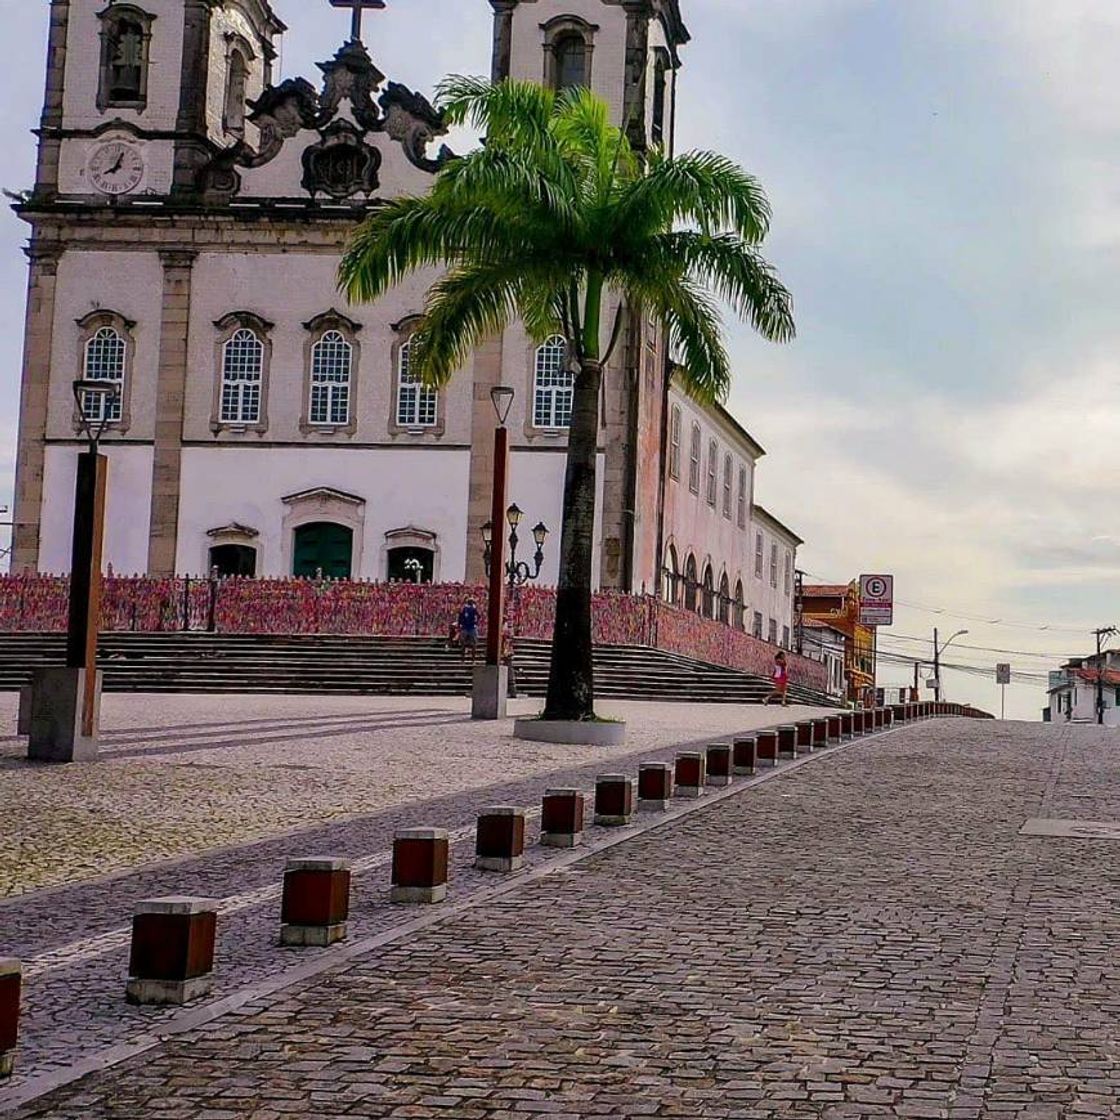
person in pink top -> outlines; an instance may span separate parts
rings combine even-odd
[[[779,650],[776,655],[772,675],[774,687],[770,694],[765,699],[764,704],[768,705],[774,699],[779,700],[783,706],[788,706],[788,696],[789,672],[785,652]]]

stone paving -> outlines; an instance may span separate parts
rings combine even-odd
[[[120,1120],[144,1117],[275,1120],[280,1117],[449,1117],[470,1120],[528,1117],[854,1118],[879,1116],[1049,1120],[1120,1115],[1120,887],[1115,840],[1021,835],[1028,818],[1116,821],[1120,758],[1113,735],[1088,728],[953,721],[927,722],[831,752],[685,815],[479,901],[315,976],[247,1001],[230,1013],[31,1103],[15,1116]]]
[[[225,846],[241,845],[271,836],[491,786],[499,774],[505,780],[537,778],[577,765],[617,757],[617,750],[522,743],[512,738],[512,722],[497,726],[469,720],[469,700],[429,698],[261,696],[107,695],[104,699],[104,761],[92,767],[46,767],[25,762],[26,741],[15,737],[17,697],[0,693],[0,804],[5,806],[4,844],[0,845],[0,898]],[[665,749],[682,740],[727,734],[776,721],[775,709],[729,705],[604,703],[601,713],[631,720],[626,753]],[[540,701],[515,701],[516,714],[536,713]],[[790,707],[789,714],[816,711]]]
[[[625,748],[547,747],[513,741],[506,725],[471,724],[450,700],[419,711],[395,701],[365,700],[356,718],[354,698],[314,701],[237,698],[242,723],[207,721],[189,700],[173,696],[161,712],[162,724],[152,727],[151,697],[113,697],[118,703],[101,764],[91,767],[33,767],[15,760],[0,775],[0,788],[13,774],[27,786],[42,779],[50,789],[12,799],[15,833],[37,844],[43,836],[58,835],[65,850],[51,855],[60,874],[67,868],[63,857],[87,844],[96,856],[107,834],[117,845],[109,850],[119,858],[143,859],[145,848],[135,846],[135,831],[91,828],[77,812],[83,795],[110,809],[113,821],[137,818],[140,832],[149,818],[184,847],[202,847],[232,821],[259,829],[282,811],[288,824],[327,796],[331,810],[324,821],[243,845],[231,845],[87,879],[88,861],[74,860],[74,883],[0,900],[0,955],[13,955],[25,962],[25,1003],[20,1060],[13,1083],[70,1065],[174,1019],[175,1008],[132,1008],[122,1001],[131,911],[137,899],[186,892],[221,899],[220,964],[214,1001],[320,955],[321,950],[277,951],[275,943],[281,876],[288,855],[328,853],[353,858],[356,872],[351,939],[373,935],[409,920],[408,912],[387,902],[392,836],[401,826],[430,825],[460,829],[463,841],[454,848],[456,897],[482,890],[490,878],[471,867],[474,818],[488,804],[538,805],[546,785],[593,786],[595,775],[650,758],[669,758],[684,734],[755,727],[779,719],[776,709],[623,704],[611,709],[631,720],[631,741]],[[176,787],[175,770],[193,766],[200,754],[207,759],[205,772],[224,771],[202,799],[183,813],[161,790]],[[265,804],[258,822],[227,791],[240,779]],[[313,776],[309,787],[293,787],[285,775],[292,766]],[[361,721],[334,737],[328,728],[346,716]],[[228,709],[229,698],[199,697],[192,702],[217,702]],[[530,866],[546,854],[532,850]],[[781,719],[809,710],[791,708]]]

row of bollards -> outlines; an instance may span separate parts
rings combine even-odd
[[[605,774],[596,779],[593,823],[613,828],[629,824],[636,810],[665,811],[674,798],[699,798],[710,787],[728,787],[736,776],[754,775],[760,767],[908,722],[970,713],[960,705],[926,702],[840,713],[806,720],[709,745],[704,751],[680,751],[673,762],[642,762],[636,782],[624,774]],[[140,901],[134,910],[126,998],[134,1004],[181,1005],[212,991],[219,903],[210,899],[176,896]],[[280,939],[281,945],[326,947],[346,937],[350,905],[351,869],[349,860],[333,857],[302,857],[287,860],[282,887]],[[447,897],[451,838],[445,829],[412,828],[399,831],[394,836],[390,899],[394,904],[439,903]],[[476,819],[475,868],[508,874],[524,866],[527,810],[518,807],[498,806],[484,809]],[[547,789],[542,799],[540,845],[572,849],[583,841],[586,795],[576,788]],[[18,961],[0,958],[0,1078],[11,1074],[19,1026],[22,969]]]

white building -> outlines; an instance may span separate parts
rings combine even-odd
[[[377,199],[426,191],[449,153],[437,145],[445,126],[426,98],[386,78],[360,41],[347,42],[323,67],[320,85],[272,73],[284,25],[270,0],[52,0],[47,80],[35,187],[17,210],[31,227],[29,295],[17,465],[12,569],[63,571],[69,566],[75,460],[83,442],[71,384],[80,377],[115,381],[121,388],[104,444],[110,463],[105,559],[118,573],[237,572],[242,574],[393,578],[417,558],[427,579],[479,581],[483,573],[481,527],[490,517],[494,385],[513,385],[511,497],[531,519],[559,529],[571,383],[560,339],[537,348],[516,324],[478,351],[444,391],[429,391],[410,379],[407,349],[433,275],[415,276],[372,306],[348,306],[336,290],[336,270],[347,239]],[[761,450],[723,409],[698,409],[665,383],[672,369],[660,327],[627,307],[626,340],[605,374],[595,577],[600,586],[634,591],[659,585],[663,558],[674,551],[732,600],[738,586],[748,626],[788,645],[794,535],[754,504],[754,467]],[[638,149],[673,140],[674,102],[686,32],[676,0],[494,0],[494,74],[562,84],[587,83],[606,98]],[[685,427],[702,426],[702,496],[690,506],[668,441],[668,399]],[[557,562],[554,536],[541,579],[554,582]]]
[[[1099,659],[1094,655],[1070,660],[1058,670],[1050,674],[1048,694],[1048,710],[1050,722],[1097,722],[1098,688],[1103,710],[1103,722],[1105,726],[1120,727],[1120,649],[1103,652]]]

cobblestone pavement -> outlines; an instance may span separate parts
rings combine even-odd
[[[487,804],[537,805],[547,784],[592,786],[597,773],[672,755],[682,735],[771,723],[779,713],[771,709],[691,708],[666,705],[623,705],[634,739],[626,748],[543,747],[514,741],[503,726],[471,724],[449,704],[421,711],[375,700],[374,711],[336,740],[323,735],[324,720],[339,720],[346,712],[313,713],[319,701],[296,707],[289,714],[242,721],[246,729],[234,735],[229,724],[179,723],[175,705],[162,713],[163,725],[121,729],[108,735],[104,762],[94,767],[46,768],[19,764],[7,773],[53,782],[60,772],[69,775],[83,791],[96,787],[98,806],[109,805],[114,822],[136,813],[164,813],[163,828],[186,844],[198,835],[196,812],[209,811],[216,829],[245,810],[227,799],[227,782],[240,777],[278,812],[287,808],[295,815],[334,788],[334,808],[350,807],[352,815],[243,845],[234,845],[0,901],[0,953],[23,960],[26,982],[22,1045],[15,1083],[74,1062],[172,1020],[175,1009],[133,1008],[121,1001],[133,904],[141,898],[186,893],[222,899],[219,956],[222,962],[214,1002],[321,954],[317,951],[276,951],[275,942],[282,868],[288,856],[321,853],[352,857],[357,873],[351,939],[370,936],[409,920],[408,911],[387,903],[392,834],[401,827],[430,824],[461,830],[464,842],[454,847],[457,897],[480,890],[493,879],[471,868],[474,817]],[[14,817],[33,841],[62,821],[67,844],[96,843],[101,834],[72,817],[81,796],[64,785],[52,787],[63,803],[54,805],[41,790],[31,806],[14,803]],[[230,772],[181,821],[177,802],[160,799],[160,781],[174,789],[178,755],[193,756],[207,750],[211,767]],[[284,775],[291,765],[314,774],[313,790],[295,792]],[[152,720],[131,698],[126,717]],[[439,742],[450,727],[471,744]],[[136,758],[140,752],[159,753],[159,764]],[[260,699],[240,698],[243,716]],[[548,854],[539,848],[531,853],[530,865]],[[275,788],[266,788],[266,777],[279,774]],[[361,813],[359,805],[387,807]],[[99,771],[101,786],[88,782]],[[441,757],[454,763],[441,770]]]
[[[156,1046],[142,1056],[66,1087],[16,1113],[20,1118],[274,1120],[280,1117],[446,1117],[469,1120],[527,1117],[849,1118],[883,1116],[1052,1120],[1120,1115],[1120,960],[1120,882],[1117,841],[1021,835],[1029,817],[1116,821],[1119,759],[1112,734],[1084,728],[939,720],[861,742],[638,835],[440,921]]]
[[[15,737],[16,696],[0,693],[0,804],[5,807],[4,843],[0,847],[0,898],[225,846],[235,845],[493,785],[498,774],[506,781],[538,777],[617,756],[617,750],[521,743],[511,737],[512,724],[472,723],[465,698],[133,695],[108,694],[104,700],[103,761],[94,766],[50,767],[26,762],[26,741]],[[665,748],[681,740],[725,734],[775,722],[775,709],[726,705],[605,703],[601,712],[631,720],[628,752]],[[539,700],[514,702],[517,714],[539,711]]]

